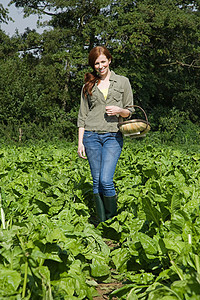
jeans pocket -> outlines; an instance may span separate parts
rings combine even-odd
[[[112,137],[118,138],[120,138],[118,139],[123,138],[123,136],[121,132],[119,131],[117,132],[112,132],[110,133]]]
[[[91,131],[86,131],[85,129],[83,139],[85,139],[89,138],[93,136],[95,132]]]

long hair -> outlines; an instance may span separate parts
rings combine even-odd
[[[85,84],[83,90],[84,95],[87,96],[87,94],[92,95],[92,89],[95,83],[99,81],[100,79],[100,78],[96,72],[94,67],[96,59],[101,55],[105,55],[107,58],[108,59],[112,59],[112,57],[110,53],[106,47],[102,46],[96,46],[98,47],[94,47],[89,53],[88,60],[89,65],[92,67],[93,71],[94,72],[89,73],[89,72],[85,74]]]

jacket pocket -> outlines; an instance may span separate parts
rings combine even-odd
[[[114,88],[114,90],[113,94],[114,100],[118,102],[118,101],[122,101],[124,92],[124,89],[116,88]]]

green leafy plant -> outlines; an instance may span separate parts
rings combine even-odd
[[[186,152],[169,147],[161,147],[141,142],[130,142],[126,140],[117,168],[114,180],[118,196],[118,215],[96,227],[92,223],[95,217],[94,206],[92,199],[92,184],[88,162],[77,157],[76,145],[63,142],[48,144],[43,142],[33,145],[10,146],[2,147],[0,153],[1,203],[0,256],[0,298],[21,299],[95,299],[101,284],[108,284],[111,289],[106,292],[110,299],[168,299],[198,299],[200,287],[199,226],[200,222],[199,211],[199,182],[200,156],[199,152]],[[121,283],[120,288],[115,287],[116,283]]]

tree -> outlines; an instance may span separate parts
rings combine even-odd
[[[13,20],[9,17],[8,16],[8,9],[5,9],[1,3],[0,4],[0,23],[6,23],[10,20]]]
[[[112,68],[117,72],[130,78],[133,89],[136,103],[144,107],[153,118],[153,122],[158,126],[160,115],[165,116],[174,107],[182,111],[188,112],[191,119],[196,122],[200,113],[199,73],[200,65],[200,28],[199,1],[188,1],[140,0],[136,1],[126,0],[67,0],[42,1],[34,0],[14,0],[10,2],[23,9],[25,16],[35,13],[40,17],[43,13],[50,15],[51,19],[48,23],[52,29],[46,30],[40,35],[34,31],[27,30],[23,35],[16,35],[18,54],[29,72],[37,77],[37,88],[41,80],[42,84],[36,95],[43,94],[44,103],[49,103],[50,114],[44,109],[44,113],[40,118],[47,121],[53,118],[53,110],[59,111],[63,118],[63,111],[67,117],[74,122],[78,109],[80,92],[83,81],[84,74],[88,69],[87,61],[88,51],[96,45],[102,44],[107,46],[113,55]],[[54,75],[56,79],[56,89],[51,88]],[[36,115],[32,113],[29,117],[34,119]],[[59,109],[55,110],[55,102]],[[44,114],[50,117],[45,119]]]
[[[189,110],[194,120],[194,103],[192,99],[195,93],[195,110],[198,116],[200,112],[199,85],[199,72],[200,60],[199,43],[200,37],[199,1],[148,1],[118,1],[111,6],[112,20],[117,23],[115,32],[115,36],[111,41],[111,45],[113,49],[114,55],[117,59],[116,63],[125,70],[127,75],[131,78],[137,94],[149,108],[158,105],[170,107],[175,106],[182,110]],[[193,90],[190,100],[188,102],[189,90]],[[113,31],[111,25],[111,34],[107,28],[107,34],[111,36]],[[185,94],[185,102],[183,100]]]

